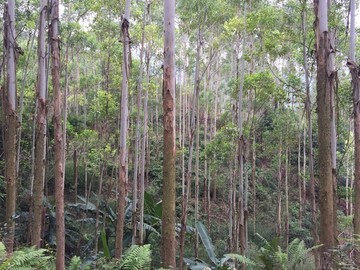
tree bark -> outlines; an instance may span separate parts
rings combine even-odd
[[[164,0],[164,72],[163,95],[163,114],[164,136],[164,150],[163,173],[163,183],[162,192],[163,200],[162,223],[162,244],[161,248],[162,262],[163,266],[175,269],[176,267],[175,238],[175,157],[176,153],[175,134],[175,0]]]
[[[140,179],[140,183],[139,206],[140,217],[139,232],[139,243],[143,245],[144,239],[144,197],[145,187],[146,161],[147,163],[146,157],[146,153],[147,153],[146,149],[148,134],[148,93],[149,89],[147,89],[145,93],[144,102],[144,110],[143,131],[143,135],[141,148],[142,148],[141,162]],[[150,85],[150,61],[149,48],[147,48],[146,59],[146,81],[147,85]]]
[[[304,202],[302,200],[302,179],[301,172],[302,174],[301,167],[301,134],[299,129],[298,141],[298,145],[297,166],[297,173],[298,191],[299,197],[298,201],[299,203],[298,220],[299,228],[302,228],[302,206]],[[305,177],[304,175],[303,177]]]
[[[303,64],[305,80],[306,104],[305,102],[307,124],[308,142],[308,154],[309,166],[308,164],[310,179],[310,194],[311,214],[312,226],[311,230],[313,239],[315,245],[319,243],[318,225],[317,216],[316,196],[315,189],[314,162],[313,140],[312,129],[312,120],[311,107],[312,107],[310,95],[310,89],[309,70],[308,65],[307,58],[306,35],[307,37],[306,18],[307,14],[306,9],[306,1],[303,6],[302,19],[303,41]],[[304,132],[304,146],[303,150],[304,154],[303,166],[304,170],[303,189],[303,196],[304,208],[306,205],[306,180],[305,176],[306,160],[306,135]],[[320,266],[320,260],[319,253],[316,248],[313,252],[314,256],[314,261],[315,267],[317,270]]]
[[[46,112],[46,98],[47,86],[46,57],[45,38],[47,2],[46,0],[42,0],[40,8],[40,17],[38,43],[38,62],[37,95],[37,109],[35,131],[35,148],[34,173],[33,206],[33,218],[31,239],[31,243],[40,249],[41,241],[41,231],[43,207],[43,200],[46,158],[46,129],[47,125]]]
[[[318,138],[319,148],[318,152],[319,182],[319,198],[320,220],[320,243],[324,245],[321,249],[320,262],[322,269],[330,269],[333,265],[330,251],[335,245],[335,240],[334,211],[333,202],[334,198],[333,191],[332,157],[331,150],[331,120],[332,116],[331,103],[331,70],[329,67],[330,61],[329,57],[331,53],[329,36],[327,15],[328,11],[328,4],[326,0],[315,0],[314,2],[316,33],[316,48],[317,70],[317,98],[318,120]]]
[[[290,213],[289,210],[289,185],[288,181],[289,173],[289,155],[291,155],[288,144],[285,151],[285,247],[287,248],[288,246],[290,233],[289,230]]]
[[[176,136],[175,131],[175,48],[175,0],[164,0],[164,67],[163,90],[163,119],[164,131],[163,164],[163,176],[162,197],[163,201],[162,222],[162,243],[161,247],[162,263],[162,267],[176,269],[175,234],[175,165],[176,147],[175,140]]]
[[[201,45],[201,30],[199,25],[198,30],[197,37],[196,60],[195,66],[194,85],[194,91],[192,103],[191,119],[190,123],[189,134],[189,144],[188,167],[185,182],[186,187],[183,194],[182,205],[181,225],[180,238],[180,246],[179,265],[179,269],[183,269],[183,260],[185,245],[185,238],[187,218],[187,211],[188,203],[190,195],[191,187],[192,164],[193,158],[194,142],[194,138],[196,130],[196,122],[197,110],[199,103],[200,80],[199,73]]]
[[[64,146],[62,124],[62,116],[61,107],[62,105],[60,83],[60,47],[59,24],[59,0],[52,0],[51,17],[51,33],[50,37],[51,41],[52,65],[51,69],[54,101],[54,130],[55,136],[54,141],[55,163],[55,193],[56,215],[56,269],[61,270],[65,269],[65,235],[64,212],[64,166],[63,162]]]
[[[278,175],[277,200],[277,235],[281,240],[282,232],[282,137],[280,137],[280,141],[278,155]]]
[[[115,256],[117,259],[121,259],[123,248],[124,222],[125,215],[124,217],[125,204],[126,190],[128,182],[127,171],[127,163],[128,159],[127,154],[128,153],[127,148],[128,118],[128,94],[129,72],[130,39],[129,32],[130,8],[131,0],[126,0],[125,13],[124,17],[121,23],[121,27],[123,48],[122,77],[121,107],[120,140],[119,170],[119,192],[117,204],[117,224],[116,228],[115,251]]]
[[[355,60],[356,39],[355,22],[356,17],[355,13],[356,9],[356,2],[353,0],[351,0],[350,13],[350,46],[349,59],[347,65],[350,70],[352,90],[353,102],[354,128],[354,141],[355,143],[354,156],[354,218],[353,222],[354,228],[354,235],[357,240],[359,240],[360,230],[360,105],[359,101],[360,97],[360,81],[359,77],[360,69]],[[355,258],[356,266],[360,267],[360,253],[356,251]],[[350,211],[351,213],[352,203],[350,203]]]
[[[16,92],[16,44],[15,39],[16,35],[15,30],[15,0],[9,0],[4,9],[4,41],[6,53],[6,68],[7,72],[6,77],[6,86],[4,92],[5,96],[4,101],[5,135],[5,150],[5,170],[6,192],[6,236],[4,240],[7,252],[12,254],[13,250],[14,240],[15,222],[13,218],[15,214],[16,206],[16,188],[17,184],[16,159],[17,125],[18,123],[16,109],[17,109]]]
[[[77,203],[78,189],[78,156],[77,151],[78,150],[74,149],[73,156],[74,175],[74,203]]]

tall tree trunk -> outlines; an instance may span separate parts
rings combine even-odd
[[[65,269],[65,234],[64,211],[64,166],[63,162],[64,146],[62,124],[61,100],[60,77],[60,56],[59,15],[59,0],[52,0],[51,19],[51,33],[50,37],[51,41],[52,65],[51,69],[54,101],[54,132],[55,137],[54,141],[55,163],[55,187],[56,221],[56,269],[61,270]]]
[[[336,100],[335,100],[337,93],[337,72],[335,68],[335,54],[336,50],[335,33],[333,30],[329,33],[330,51],[328,66],[328,71],[330,79],[330,87],[331,93],[330,91],[331,121],[330,125],[331,127],[331,149],[332,171],[333,195],[333,220],[335,238],[337,234],[337,163],[336,159],[337,155],[337,141],[336,120],[337,116],[336,109]],[[338,243],[337,238],[336,240],[336,244]]]
[[[290,214],[289,210],[289,185],[288,181],[289,173],[289,155],[291,154],[290,149],[289,151],[289,147],[287,144],[285,155],[285,245],[286,249],[288,247],[290,231],[289,233],[289,229]]]
[[[194,91],[191,110],[191,117],[189,133],[189,144],[188,167],[185,182],[186,187],[185,192],[181,195],[183,196],[182,203],[181,228],[180,235],[180,246],[179,265],[179,269],[183,270],[183,260],[185,245],[185,238],[187,218],[187,210],[189,198],[190,197],[191,185],[192,166],[194,143],[194,139],[196,128],[196,119],[197,111],[199,100],[200,80],[199,73],[200,57],[201,47],[201,30],[199,25],[198,30],[197,37],[196,60],[195,66],[194,85]]]
[[[18,130],[17,147],[17,159],[16,164],[17,178],[19,182],[18,186],[22,186],[21,176],[19,179],[20,156],[21,149],[22,133],[22,119],[24,108],[24,95],[25,89],[28,73],[28,68],[30,60],[30,59],[32,55],[33,54],[29,53],[26,60],[22,78],[20,94],[19,103],[18,116],[19,126]],[[31,39],[30,51],[32,51],[36,34],[36,30],[34,30],[34,34],[30,33],[30,35],[29,39]],[[30,195],[32,195],[31,192],[30,190]]]
[[[350,70],[352,80],[351,82],[352,86],[354,123],[354,135],[355,139],[354,160],[354,218],[353,222],[354,228],[354,234],[357,239],[360,239],[359,234],[360,236],[360,105],[359,101],[360,97],[360,82],[359,75],[360,69],[355,61],[356,35],[355,29],[356,21],[355,23],[356,2],[353,0],[351,0],[350,15],[351,16],[350,23],[350,46],[349,59],[347,65]],[[356,254],[356,265],[360,267],[360,254],[358,251]],[[350,208],[351,210],[351,203]]]
[[[140,217],[139,215],[140,220],[139,229],[139,243],[143,245],[144,239],[144,197],[145,187],[146,161],[147,163],[146,156],[147,152],[146,150],[148,134],[148,95],[149,89],[147,89],[145,93],[144,102],[144,111],[143,130],[142,147],[141,145],[142,151],[141,159],[140,182],[139,207]],[[149,48],[147,48],[146,59],[146,81],[148,88],[150,84],[150,55]]]
[[[302,205],[304,204],[302,200],[302,177],[301,172],[302,174],[301,167],[301,138],[302,138],[300,130],[299,129],[298,142],[298,148],[297,163],[298,161],[297,168],[297,173],[298,191],[299,197],[298,202],[299,202],[298,221],[299,227],[302,228]]]
[[[330,269],[333,263],[331,259],[330,251],[335,245],[335,235],[333,203],[333,183],[332,166],[331,143],[331,75],[328,73],[332,71],[329,67],[330,61],[329,57],[331,53],[328,26],[328,21],[327,17],[328,11],[328,4],[326,0],[314,0],[314,7],[316,19],[315,23],[316,27],[316,47],[317,69],[317,97],[318,119],[318,138],[319,148],[318,152],[319,162],[319,189],[320,229],[320,243],[324,245],[321,250],[320,261],[322,269]]]
[[[99,233],[99,229],[100,211],[99,206],[100,198],[102,194],[102,190],[104,174],[104,171],[107,166],[107,164],[101,164],[101,161],[99,165],[100,175],[100,179],[99,184],[97,197],[96,204],[96,210],[95,229],[95,240],[94,255],[97,255],[98,251]]]
[[[175,0],[164,0],[164,65],[163,94],[163,123],[164,127],[163,168],[163,176],[162,197],[163,201],[162,220],[162,263],[163,267],[168,268],[176,269],[175,234],[175,162],[176,150],[175,137],[176,139],[175,128],[176,125],[175,120]]]
[[[199,219],[199,170],[200,150],[200,112],[199,99],[198,101],[198,105],[196,109],[197,110],[196,125],[196,151],[195,170],[195,221],[196,223]],[[198,257],[199,240],[198,235],[196,232],[194,250],[195,257]]]
[[[280,137],[280,141],[278,155],[278,174],[277,201],[277,235],[280,239],[281,238],[282,232],[282,137]]]
[[[245,143],[243,135],[243,121],[242,117],[243,97],[243,92],[245,69],[245,60],[244,56],[246,48],[246,27],[244,28],[242,50],[240,77],[238,97],[237,127],[239,132],[238,145],[238,159],[239,171],[238,175],[239,181],[239,196],[238,200],[239,220],[239,236],[240,254],[245,256],[246,246],[247,246],[246,239],[246,232],[244,218],[244,155]],[[246,14],[247,8],[245,2],[244,7],[244,21],[245,27],[246,25]],[[245,264],[242,266],[245,267]]]
[[[346,200],[345,215],[348,216],[349,214],[349,155],[347,152],[346,163],[346,190],[345,188],[346,196]]]
[[[78,158],[77,149],[74,149],[73,156],[74,175],[74,203],[77,203],[78,189]]]
[[[138,93],[137,94],[137,115],[136,119],[135,140],[134,166],[133,183],[132,187],[133,191],[132,212],[132,227],[133,231],[132,240],[132,244],[136,244],[137,233],[137,229],[142,230],[142,228],[138,228],[137,223],[138,225],[138,187],[139,165],[139,159],[142,159],[142,156],[139,157],[139,153],[141,133],[140,127],[141,123],[141,112],[143,85],[144,48],[146,17],[147,4],[145,1],[144,6],[142,28],[141,42],[140,53],[140,63],[138,79],[137,86]],[[145,152],[142,153],[145,155]]]
[[[306,23],[307,11],[306,13],[307,5],[306,0],[304,3],[302,15],[303,44],[303,64],[305,80],[306,101],[305,105],[306,111],[308,139],[308,143],[309,147],[308,153],[310,182],[310,196],[311,214],[312,226],[311,230],[313,238],[314,244],[318,244],[319,242],[316,199],[315,187],[314,164],[313,138],[312,131],[312,121],[311,106],[312,108],[310,93],[310,86],[309,71],[307,59],[307,51],[306,40],[307,32]],[[320,266],[320,255],[317,249],[313,250],[315,267],[318,270]],[[306,204],[306,189],[305,172],[304,170],[303,190],[303,197],[304,207]],[[306,161],[305,157],[306,151],[306,137],[304,133],[304,156],[303,165],[305,170],[306,166]]]
[[[46,128],[47,124],[46,117],[46,100],[47,84],[46,59],[45,36],[46,22],[47,0],[42,0],[40,8],[40,17],[38,43],[38,62],[37,95],[37,107],[35,131],[35,142],[34,179],[33,202],[33,218],[31,240],[32,245],[34,245],[39,248],[41,244],[41,231],[43,207],[43,195],[44,191],[46,148]]]
[[[251,168],[252,172],[251,176],[252,180],[251,179],[252,184],[252,188],[253,204],[253,233],[257,232],[256,231],[256,140],[255,129],[253,126],[252,131],[253,129],[252,148],[252,161]]]
[[[16,159],[17,120],[17,115],[16,111],[17,107],[16,78],[16,44],[15,39],[16,35],[15,30],[15,0],[9,0],[4,9],[4,43],[6,51],[6,68],[7,72],[6,81],[4,104],[5,132],[5,150],[5,170],[6,192],[6,236],[4,241],[5,243],[7,252],[12,254],[13,250],[14,238],[15,222],[13,218],[15,214],[16,206],[16,188],[17,184]]]
[[[128,159],[127,152],[128,154],[126,140],[127,142],[128,124],[128,99],[129,69],[130,41],[129,30],[130,10],[131,0],[126,0],[125,13],[122,21],[121,26],[123,49],[122,76],[121,106],[120,141],[119,170],[119,193],[117,203],[117,223],[116,228],[115,251],[115,256],[117,259],[121,258],[123,249],[124,221],[125,215],[124,217],[125,204],[126,190],[128,182],[127,169],[127,163]]]

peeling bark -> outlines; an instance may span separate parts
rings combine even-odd
[[[163,90],[163,124],[164,128],[163,167],[163,175],[162,198],[163,202],[162,219],[162,243],[161,247],[162,263],[163,267],[168,268],[176,269],[175,234],[175,157],[176,153],[175,134],[175,0],[164,0],[164,67]]]
[[[51,32],[50,36],[51,44],[52,64],[51,68],[54,104],[54,129],[55,137],[54,141],[55,163],[55,193],[56,215],[56,269],[61,270],[65,269],[65,233],[64,210],[64,166],[63,161],[64,147],[62,123],[62,111],[61,109],[62,105],[60,83],[60,47],[59,24],[59,0],[53,0],[51,10]]]
[[[42,0],[40,8],[40,21],[39,26],[38,49],[38,60],[37,95],[38,103],[36,116],[35,135],[34,181],[33,190],[33,218],[31,238],[31,243],[40,249],[41,243],[41,237],[43,206],[43,199],[45,175],[46,143],[46,128],[47,124],[46,117],[46,76],[47,78],[46,66],[45,31],[46,24],[45,22],[47,6],[47,0]]]

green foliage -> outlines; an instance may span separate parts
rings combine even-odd
[[[86,264],[82,264],[81,258],[77,256],[74,256],[73,258],[72,256],[69,267],[67,267],[67,270],[90,270],[91,268],[91,266]]]
[[[101,238],[103,249],[103,251],[104,257],[109,258],[111,257],[107,241],[106,235],[106,231],[103,229],[101,232]]]
[[[257,106],[259,107],[263,106],[263,103],[273,99],[276,101],[282,101],[285,97],[285,93],[283,89],[276,86],[275,81],[273,76],[269,70],[265,71],[246,75],[244,79],[244,90],[248,91],[255,90],[257,95],[256,99],[259,105]]]
[[[269,242],[265,239],[261,235],[257,234],[262,243],[258,251],[258,257],[260,261],[261,265],[261,269],[272,270],[295,270],[297,266],[303,263],[309,259],[309,255],[311,251],[320,247],[322,245],[315,246],[310,248],[306,248],[304,241],[297,238],[289,243],[287,251],[283,251],[280,246],[278,237]]]
[[[220,129],[216,134],[215,138],[206,146],[205,151],[206,154],[209,159],[214,159],[216,156],[216,160],[225,162],[230,158],[234,148],[235,144],[235,140],[238,136],[238,130],[236,126],[234,124],[230,123]]]
[[[33,269],[46,270],[53,267],[53,256],[45,254],[49,252],[45,249],[35,249],[34,247],[28,248],[23,248],[14,252],[12,256],[7,259],[5,249],[4,243],[0,242],[0,270],[18,270]]]
[[[204,226],[201,222],[196,222],[196,228],[199,235],[204,246],[211,261],[216,265],[217,265],[220,263],[215,254],[213,245],[209,236],[208,235],[206,230]]]
[[[127,249],[124,253],[121,260],[113,260],[115,259],[109,261],[105,258],[100,258],[96,263],[96,268],[102,270],[116,270],[114,269],[123,270],[143,270],[150,269],[151,259],[151,252],[150,245],[146,245],[140,246],[134,245]]]
[[[214,266],[218,269],[229,269],[231,268],[228,262],[231,261],[235,262],[236,261],[242,264],[247,265],[251,270],[251,266],[255,266],[255,262],[244,256],[237,254],[225,254],[220,258],[217,257],[215,253],[214,247],[205,227],[202,223],[198,221],[195,225],[196,225],[197,232],[204,246],[208,256]],[[192,270],[210,269],[211,266],[201,260],[192,258],[183,258],[185,264]]]
[[[117,103],[113,95],[109,92],[103,91],[101,90],[96,92],[94,97],[90,105],[90,112],[89,116],[91,119],[98,120],[103,120],[111,116],[115,116],[116,114],[117,107]]]
[[[133,245],[127,250],[125,252],[121,260],[120,265],[120,269],[127,270],[133,270],[148,269],[150,268],[151,258],[151,252],[150,245],[139,246]]]

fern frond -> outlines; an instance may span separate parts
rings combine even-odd
[[[20,250],[14,252],[13,256],[5,260],[0,266],[0,270],[15,270],[30,269],[34,268],[39,269],[48,269],[50,261],[52,257],[45,255],[46,249],[37,249],[33,248],[24,248]]]
[[[68,268],[68,270],[78,270],[81,264],[81,260],[80,257],[76,256],[75,256],[71,258],[70,264]]]
[[[302,262],[311,251],[318,248],[322,246],[323,245],[318,245],[310,248],[306,248],[304,241],[301,240],[296,238],[289,244],[288,251],[288,269],[295,269],[296,266]]]
[[[151,252],[150,245],[146,245],[142,246],[133,245],[125,252],[121,260],[119,265],[121,270],[135,270],[150,269],[151,259]]]
[[[231,260],[236,261],[247,266],[255,266],[256,264],[255,262],[248,258],[239,254],[234,254],[230,253],[232,254],[225,254],[221,260],[221,266],[223,266],[225,262],[226,262],[231,259]]]

